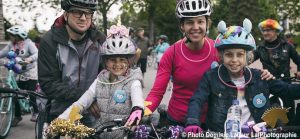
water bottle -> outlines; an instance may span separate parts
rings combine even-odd
[[[224,127],[226,138],[227,139],[239,139],[239,135],[241,134],[241,117],[242,111],[240,106],[239,105],[239,101],[237,100],[233,100],[233,104],[232,105],[229,109],[227,114],[227,118],[225,122]]]

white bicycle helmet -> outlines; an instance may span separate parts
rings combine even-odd
[[[6,30],[7,32],[13,35],[17,35],[24,39],[28,38],[27,37],[27,33],[23,27],[18,25],[14,25],[16,26],[13,26]]]
[[[67,11],[71,8],[69,7],[76,7],[90,9],[94,11],[97,9],[98,1],[99,0],[61,0],[61,6],[63,10]]]
[[[182,0],[177,4],[176,9],[176,14],[177,18],[182,19],[180,18],[191,17],[206,16],[204,15],[210,16],[210,15],[212,12],[212,7],[211,3],[207,0]]]
[[[121,55],[134,56],[135,52],[136,52],[136,48],[134,44],[129,37],[129,30],[124,26],[118,26],[112,25],[108,31],[107,29],[107,36],[106,40],[103,44],[101,48],[101,53],[103,56],[114,55]]]

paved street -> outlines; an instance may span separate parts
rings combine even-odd
[[[29,121],[30,117],[30,115],[26,115],[22,117],[24,118],[23,119],[17,127],[12,128],[8,137],[6,138],[9,139],[34,139],[34,123]],[[146,96],[150,90],[154,82],[155,76],[157,71],[152,68],[148,68],[148,70],[146,74],[145,73],[145,78],[144,82],[145,86],[144,91],[145,95],[144,93],[145,98]],[[167,104],[167,103],[170,98],[170,92],[167,92],[165,95],[162,103]],[[261,68],[261,65],[259,61],[258,61],[251,65],[251,67]],[[292,72],[294,73],[296,69],[294,64],[292,64]]]

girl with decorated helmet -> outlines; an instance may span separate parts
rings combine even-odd
[[[198,83],[201,79],[204,73],[211,68],[212,63],[217,63],[213,61],[218,61],[218,56],[217,49],[214,48],[214,41],[210,39],[206,36],[208,28],[208,19],[212,11],[212,4],[207,0],[182,0],[177,3],[175,14],[180,23],[180,29],[184,35],[184,38],[178,41],[167,49],[162,58],[159,65],[154,85],[145,100],[145,115],[151,114],[159,105],[166,91],[171,74],[173,78],[173,88],[167,111],[167,119],[170,125],[178,125],[185,126],[185,120],[188,108],[188,104],[190,99],[196,90]],[[207,106],[204,106],[204,110],[201,119],[204,124],[205,122],[205,115]],[[270,78],[270,75],[265,71],[262,78]]]
[[[17,55],[16,59],[17,63],[22,63],[23,65],[18,64],[18,67],[22,67],[17,71],[21,74],[18,76],[18,84],[19,88],[29,90],[35,91],[35,89],[37,82],[37,63],[38,51],[34,43],[28,38],[27,37],[27,32],[22,26],[16,25],[15,25],[6,30],[9,35],[10,42],[0,51],[0,58],[2,58],[8,56],[9,51],[14,51]],[[12,126],[16,126],[22,119],[21,114],[21,110],[18,101],[15,101],[15,117],[12,123]],[[36,99],[34,96],[30,96],[30,104],[32,108],[33,106],[33,111],[32,116],[30,120],[34,122],[36,121],[38,113],[38,111],[37,107],[35,103]]]
[[[232,100],[238,100],[242,110],[241,119],[242,131],[248,131],[251,122],[253,124],[262,122],[261,118],[264,112],[270,107],[268,98],[271,92],[273,95],[291,97],[295,99],[300,99],[300,85],[291,85],[279,80],[272,80],[268,81],[262,80],[260,71],[256,69],[252,69],[247,66],[249,57],[248,53],[252,50],[256,49],[255,40],[251,34],[252,24],[250,20],[245,19],[243,23],[243,27],[239,26],[231,26],[227,28],[225,22],[221,21],[218,25],[218,30],[220,33],[215,41],[215,47],[218,49],[221,61],[221,65],[213,69],[206,72],[200,82],[195,93],[190,99],[186,123],[187,127],[185,129],[186,132],[200,133],[203,130],[200,128],[201,122],[199,119],[203,110],[203,105],[208,101],[208,109],[206,123],[209,130],[215,132],[224,133],[224,124],[226,119],[227,111],[232,104]]]
[[[100,109],[100,115],[99,122],[102,123],[115,119],[120,118],[124,119],[130,115],[127,121],[126,126],[130,126],[134,124],[138,124],[141,119],[143,115],[143,101],[144,103],[142,88],[142,80],[143,78],[141,70],[138,68],[135,69],[131,67],[133,63],[133,57],[136,51],[136,48],[133,43],[129,37],[129,30],[124,26],[117,26],[113,25],[107,32],[107,36],[106,40],[101,48],[101,52],[103,60],[103,64],[106,68],[101,71],[96,79],[85,93],[81,96],[79,100],[75,102],[57,118],[65,119],[69,119],[70,114],[72,107],[78,107],[81,113],[89,108],[91,104],[95,101],[97,101],[97,104]],[[103,133],[100,138],[120,138],[125,136],[125,132],[121,131],[116,133]]]

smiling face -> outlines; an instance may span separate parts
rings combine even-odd
[[[107,71],[108,69],[111,73],[111,75],[116,76],[120,76],[125,75],[126,72],[129,66],[129,60],[127,58],[121,57],[110,57],[112,58],[107,58],[105,63],[106,65]]]
[[[84,33],[91,25],[92,21],[93,11],[87,9],[71,8],[69,11],[64,13],[65,20],[69,23],[68,24],[70,27],[78,32]]]
[[[193,42],[201,42],[204,38],[206,34],[207,23],[206,22],[206,17],[204,16],[200,16],[198,17],[188,18],[184,19],[183,23],[181,25],[181,30],[185,33],[186,37],[187,37]]]
[[[239,76],[241,72],[241,71],[246,65],[246,51],[243,49],[225,49],[223,52],[222,56],[224,65],[228,70],[231,75]]]

